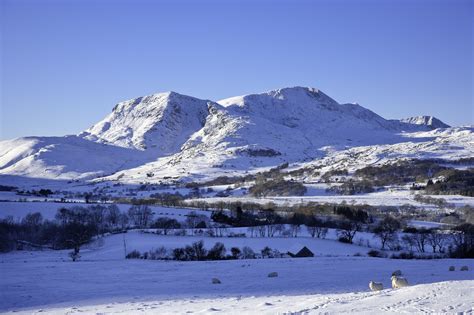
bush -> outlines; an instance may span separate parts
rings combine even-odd
[[[272,249],[270,247],[266,246],[265,248],[261,250],[262,257],[264,258],[266,257],[271,258],[272,254]]]
[[[370,250],[367,254],[368,256],[373,257],[383,258],[387,255],[377,250]]]
[[[182,261],[187,260],[186,254],[184,249],[182,248],[175,248],[173,251],[173,259],[175,260]]]
[[[402,252],[398,254],[395,253],[390,256],[390,258],[395,259],[415,259],[416,257],[413,252]]]
[[[255,257],[255,252],[249,247],[248,246],[244,246],[242,249],[242,256],[241,254],[242,259],[254,259]]]
[[[341,236],[341,237],[338,238],[338,241],[342,243],[346,243],[349,244],[353,243],[349,240],[349,238]]]
[[[233,259],[239,259],[241,255],[241,250],[237,247],[232,247],[231,250],[231,254]]]
[[[226,250],[226,249],[223,243],[217,242],[209,251],[207,255],[207,258],[210,260],[221,260],[225,258]]]
[[[165,260],[170,258],[170,254],[168,250],[165,247],[161,246],[154,250],[151,250],[149,253],[149,259],[156,260]]]
[[[186,255],[186,259],[189,260],[205,260],[205,259],[207,255],[207,251],[204,247],[204,243],[201,239],[201,241],[195,242],[191,245],[186,246],[184,249]]]
[[[422,259],[426,260],[435,259],[439,259],[446,258],[446,256],[444,255],[417,255],[412,252],[402,252],[398,254],[393,254],[389,257],[392,259]]]
[[[137,259],[141,258],[141,253],[137,250],[133,250],[133,251],[127,254],[125,258],[128,259]]]

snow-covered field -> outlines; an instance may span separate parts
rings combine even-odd
[[[354,251],[364,251],[363,247],[343,244],[330,240],[318,240],[306,238],[271,239],[265,238],[222,238],[204,239],[207,246],[212,246],[215,241],[223,241],[227,247],[248,245],[257,249],[266,245],[282,250],[307,244],[318,255],[313,258],[292,258],[188,262],[124,259],[124,239],[128,250],[136,249],[145,250],[160,246],[182,246],[200,238],[190,237],[159,236],[137,232],[113,235],[81,251],[82,259],[73,263],[67,256],[68,251],[54,251],[14,252],[0,255],[0,312],[40,313],[158,313],[162,314],[181,313],[264,313],[268,314],[289,312],[330,313],[352,312],[361,313],[400,312],[468,312],[474,309],[474,259],[412,260],[395,260],[353,256]],[[412,287],[394,290],[390,289],[390,278],[392,271],[401,269]],[[376,293],[369,292],[368,284],[371,280],[383,283],[386,290]],[[278,277],[270,279],[267,275],[271,272],[278,272]],[[211,284],[211,278],[219,278],[222,284]],[[460,271],[460,266],[468,265],[469,271]],[[451,265],[456,267],[456,271],[447,271]]]
[[[241,197],[214,197],[201,199],[210,202],[224,201],[228,202],[232,201],[253,202],[263,204],[270,202],[278,204],[298,204],[311,202],[324,203],[338,203],[345,202],[349,204],[365,204],[375,206],[392,206],[411,205],[429,210],[439,208],[431,204],[421,203],[413,199],[415,195],[408,190],[401,190],[399,191],[386,191],[363,194],[355,195],[335,195],[325,194],[300,196],[278,197],[266,197],[256,198],[247,196]],[[425,195],[436,198],[443,198],[447,203],[457,207],[461,207],[467,205],[474,206],[474,198],[465,196],[455,195]]]
[[[189,245],[194,242],[203,240],[205,248],[209,249],[217,242],[223,243],[228,250],[232,247],[241,247],[248,246],[258,253],[266,246],[276,249],[282,253],[290,252],[295,253],[305,246],[309,248],[317,257],[326,256],[352,256],[356,254],[364,254],[372,248],[364,247],[365,242],[360,246],[347,244],[336,241],[336,233],[332,229],[328,234],[328,239],[321,239],[308,237],[307,232],[302,230],[299,237],[275,237],[271,238],[263,237],[212,237],[192,235],[187,236],[159,235],[137,231],[129,231],[128,233],[112,235],[103,239],[99,247],[90,252],[84,252],[83,257],[86,258],[92,255],[95,260],[101,260],[122,259],[124,256],[124,241],[128,252],[135,250],[142,252],[149,251],[162,246],[169,249]],[[373,245],[378,245],[377,242],[365,233],[359,233],[358,239],[364,237],[370,240]],[[246,232],[242,229],[232,229],[232,231],[239,232]]]
[[[362,292],[338,294],[287,295],[266,296],[205,298],[201,299],[191,298],[163,300],[133,300],[126,302],[101,303],[93,305],[83,305],[71,307],[61,306],[46,309],[42,308],[16,312],[14,314],[29,314],[33,313],[64,314],[84,313],[89,314],[178,314],[191,313],[204,314],[208,313],[237,314],[338,314],[342,313],[359,314],[404,313],[415,314],[419,313],[428,314],[440,313],[453,314],[467,314],[473,311],[472,294],[468,293],[474,289],[474,281],[450,281],[423,285],[418,285],[400,290],[387,290],[380,292]]]
[[[0,310],[7,311],[72,313],[81,312],[127,313],[145,311],[149,313],[185,313],[189,311],[204,313],[216,311],[255,313],[296,312],[306,310],[315,312],[326,311],[333,312],[352,311],[377,313],[383,311],[470,311],[474,305],[474,284],[472,272],[448,272],[448,266],[468,265],[471,271],[474,267],[473,260],[412,260],[408,261],[358,257],[329,257],[286,259],[272,259],[202,262],[181,262],[113,259],[107,260],[95,260],[93,252],[84,255],[83,260],[72,264],[66,257],[66,251],[56,252],[18,252],[0,256],[1,280],[1,295]],[[381,281],[389,289],[391,271],[401,269],[414,287],[395,290],[390,289],[377,293],[369,293],[367,285],[370,280]],[[217,285],[210,283],[213,277],[219,278],[222,283]],[[267,274],[274,271],[280,275],[276,278],[268,278]],[[435,283],[442,281],[456,281],[444,283]]]

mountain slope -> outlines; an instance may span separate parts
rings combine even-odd
[[[0,176],[5,175],[16,176],[28,178],[36,178],[64,180],[89,179],[110,174],[122,169],[132,167],[144,163],[145,159],[133,150],[109,145],[96,143],[76,136],[68,136],[64,137],[28,137],[4,141],[0,141]]]
[[[451,127],[435,117],[431,116],[414,116],[416,117],[411,117],[402,119],[400,120],[401,122],[415,125],[419,125],[426,126],[431,129],[443,128],[447,128]]]
[[[167,92],[147,96],[119,103],[105,119],[93,126],[80,135],[87,139],[123,147],[144,150],[148,149],[158,156],[172,154],[178,152],[182,144],[187,140],[189,136],[203,127],[208,111],[208,106],[211,102],[202,100],[172,92]]]
[[[270,167],[286,162],[295,163],[312,161],[354,148],[368,148],[380,153],[379,147],[386,147],[388,151],[401,147],[406,148],[400,152],[393,152],[399,156],[412,155],[421,148],[426,148],[427,155],[437,151],[459,156],[472,154],[474,145],[472,129],[446,129],[450,137],[435,130],[427,135],[426,132],[445,124],[433,117],[412,118],[400,121],[388,120],[357,104],[341,104],[315,88],[294,87],[275,90],[263,93],[234,97],[216,102],[202,100],[172,92],[151,95],[119,103],[106,118],[77,136],[55,137],[29,137],[0,142],[0,183],[10,183],[12,175],[20,183],[28,179],[83,180],[118,180],[133,183],[148,181],[159,181],[166,177],[184,180],[197,180],[218,174],[231,174],[251,171],[263,167]],[[450,148],[457,146],[461,149],[455,155]],[[398,145],[405,143],[413,145]]]

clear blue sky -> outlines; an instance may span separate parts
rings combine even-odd
[[[340,102],[357,102],[388,119],[423,114],[435,115],[449,124],[474,124],[473,109],[473,1],[466,0],[424,1],[409,0],[399,1],[307,1],[297,0],[275,1],[107,1],[81,1],[1,0],[1,84],[0,139],[31,135],[60,135],[78,133],[104,117],[118,101],[169,90],[202,98],[217,100],[222,98],[296,85],[317,87]]]

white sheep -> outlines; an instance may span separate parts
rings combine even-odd
[[[379,291],[383,290],[383,284],[378,282],[370,281],[369,283],[369,287],[371,291]]]
[[[391,279],[392,284],[392,288],[399,288],[406,287],[409,285],[407,279],[402,277],[392,276]]]
[[[462,266],[460,269],[460,271],[468,271],[469,270],[468,266]]]
[[[221,281],[217,278],[212,278],[212,284],[221,284]]]
[[[276,272],[272,272],[268,274],[268,277],[273,278],[274,277],[278,277],[278,273]]]

